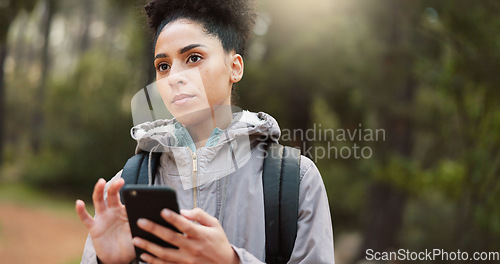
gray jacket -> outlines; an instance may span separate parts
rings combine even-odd
[[[245,111],[235,115],[230,126],[223,131],[213,146],[199,148],[194,152],[188,147],[179,146],[180,140],[175,136],[173,120],[160,120],[141,124],[132,128],[131,135],[138,143],[136,152],[142,150],[163,152],[156,176],[155,184],[170,186],[176,190],[180,209],[191,209],[195,206],[218,218],[229,240],[240,259],[240,263],[263,263],[265,259],[265,228],[262,179],[263,160],[265,153],[261,139],[279,139],[280,130],[276,120],[269,115],[261,112],[257,114]],[[333,234],[329,206],[325,188],[319,171],[311,160],[302,155],[300,170],[299,211],[297,237],[289,263],[334,263]],[[86,243],[81,263],[97,263],[95,252],[89,235]],[[113,179],[122,176],[120,171]]]

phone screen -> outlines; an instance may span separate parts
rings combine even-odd
[[[163,247],[178,248],[149,233],[141,229],[137,226],[137,220],[140,218],[144,218],[171,229],[175,231],[179,232],[175,227],[171,225],[162,218],[160,214],[163,209],[167,208],[179,214],[179,209],[175,192],[172,188],[165,186],[131,185],[125,185],[121,190],[124,200],[130,226],[132,237],[140,237]],[[141,254],[145,252],[153,256],[155,255],[140,248],[135,247],[136,254],[138,261]]]

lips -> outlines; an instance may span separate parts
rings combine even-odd
[[[186,94],[179,94],[174,96],[172,101],[171,103],[178,105],[180,105],[184,104],[190,100],[191,98],[195,97],[194,95]]]

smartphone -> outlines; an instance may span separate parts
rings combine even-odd
[[[125,185],[121,191],[121,195],[123,196],[131,231],[132,237],[140,237],[163,247],[178,248],[145,231],[137,226],[137,220],[140,218],[144,218],[171,229],[179,233],[179,230],[164,220],[160,214],[163,209],[167,208],[179,214],[179,210],[175,190],[166,186],[131,185]],[[154,256],[155,255],[135,246],[136,256],[138,261],[142,253],[147,253]]]

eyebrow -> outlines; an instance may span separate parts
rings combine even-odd
[[[163,53],[161,53],[157,54],[154,58],[154,60],[158,59],[159,58],[164,58],[169,57],[167,55]]]
[[[179,54],[182,54],[192,49],[199,47],[205,47],[204,45],[200,44],[191,44],[179,50]]]
[[[192,49],[199,47],[206,47],[205,45],[199,44],[191,44],[189,45],[184,47],[179,50],[179,54],[182,54]],[[163,53],[158,53],[160,54],[156,54],[155,58],[154,58],[155,60],[159,58],[166,58],[169,56]]]

